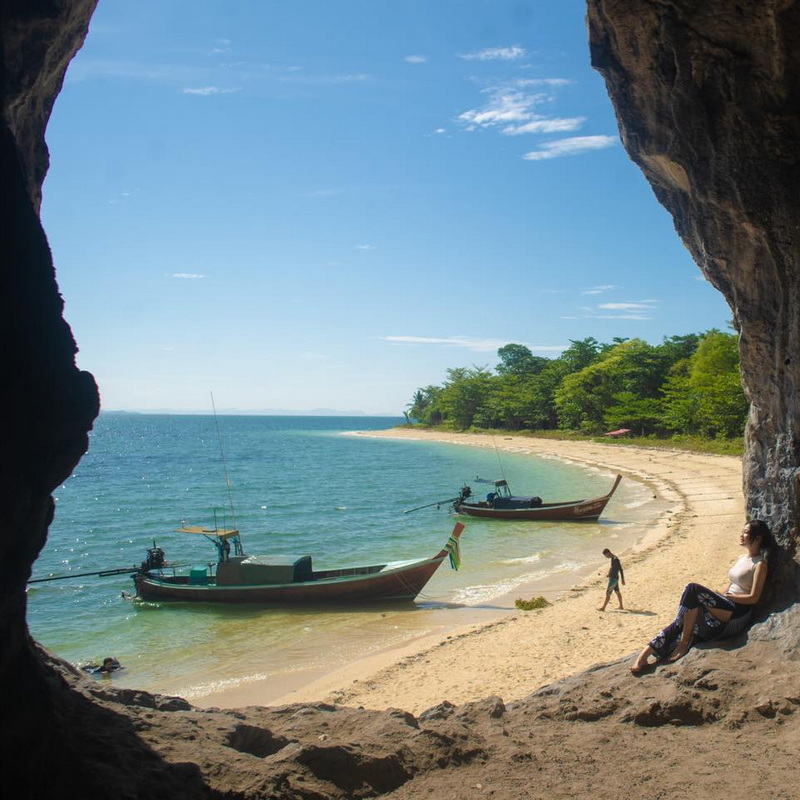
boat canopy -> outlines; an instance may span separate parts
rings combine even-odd
[[[199,534],[207,536],[216,536],[222,539],[226,539],[239,536],[239,531],[236,529],[205,528],[201,526],[185,526],[174,530],[176,532],[194,534]]]

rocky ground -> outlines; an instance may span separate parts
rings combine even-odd
[[[523,798],[623,797],[630,798],[800,798],[796,775],[800,738],[800,676],[798,672],[800,612],[792,608],[753,628],[748,644],[695,650],[679,664],[656,668],[638,678],[629,674],[629,659],[593,669],[550,686],[508,706],[498,696],[458,706],[444,702],[416,716],[401,710],[376,711],[319,704],[233,710],[194,709],[184,700],[113,688],[51,658],[50,663],[59,685],[52,696],[59,709],[51,746],[76,750],[75,769],[61,775],[46,770],[26,777],[32,797],[72,796],[71,791],[101,791],[105,797],[196,798],[317,800],[323,798]]]

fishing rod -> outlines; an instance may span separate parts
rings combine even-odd
[[[91,576],[98,576],[103,577],[136,572],[140,569],[137,566],[130,568],[122,568],[110,570],[106,570],[93,572],[77,573],[29,580],[28,584],[51,581],[73,578]]]
[[[432,503],[418,507],[403,511],[403,513],[410,513],[414,511],[423,509],[431,507],[455,502],[461,498],[460,496],[453,498]]]
[[[102,577],[133,573],[139,571],[142,567],[132,567],[130,568],[123,568],[104,570],[92,572],[76,573],[29,580],[27,584],[91,576],[97,576]],[[172,568],[181,568],[191,566],[190,564],[168,564]]]

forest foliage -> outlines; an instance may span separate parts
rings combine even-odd
[[[737,335],[713,329],[704,333],[665,337],[660,345],[651,345],[640,339],[616,339],[605,345],[592,338],[575,341],[556,359],[535,356],[526,345],[508,344],[496,351],[500,362],[492,369],[487,366],[450,368],[442,385],[419,388],[414,394],[405,416],[423,425],[446,426],[459,430],[478,428],[520,431],[570,430],[592,435],[624,428],[639,436],[666,436],[680,434],[730,440],[743,434],[748,408],[740,377]]]

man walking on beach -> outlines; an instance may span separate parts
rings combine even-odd
[[[613,592],[615,592],[619,601],[619,609],[623,610],[623,601],[619,586],[620,579],[625,586],[624,572],[619,558],[607,548],[603,550],[603,555],[611,560],[611,563],[608,574],[608,581],[605,600],[602,606],[599,610],[604,612]]]

